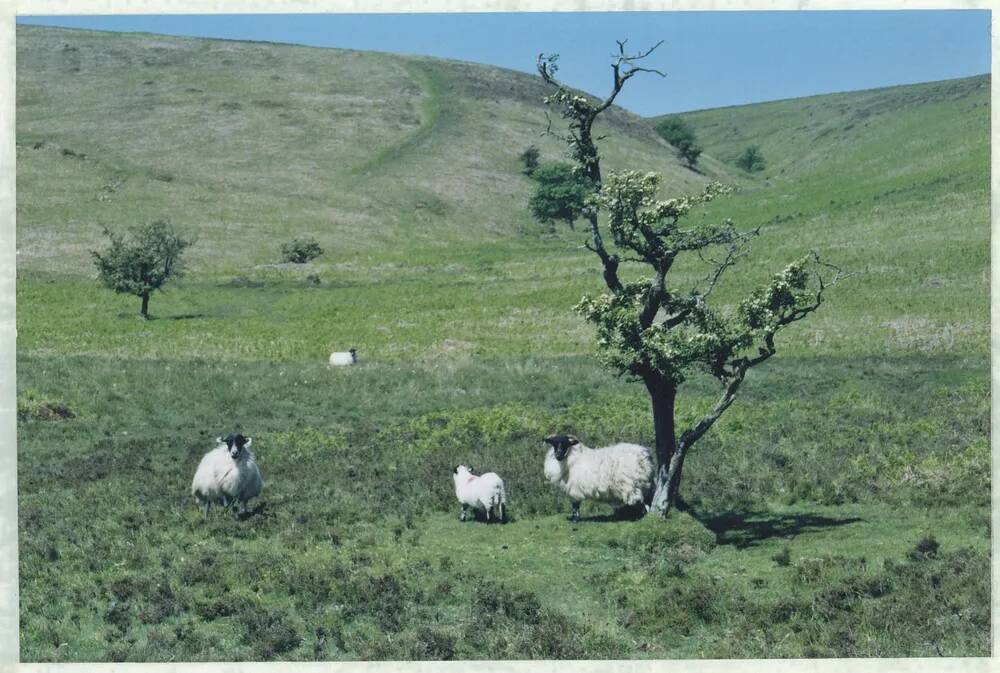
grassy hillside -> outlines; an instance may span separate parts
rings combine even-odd
[[[18,341],[21,654],[24,661],[293,659],[598,658],[987,655],[989,650],[989,88],[982,78],[687,114],[707,151],[702,175],[683,168],[646,121],[618,110],[607,120],[606,167],[662,170],[666,193],[695,190],[710,177],[740,183],[743,191],[695,215],[762,229],[754,253],[713,296],[725,305],[810,248],[858,275],[833,291],[819,312],[780,335],[777,357],[751,374],[739,399],[688,458],[683,493],[692,507],[666,521],[613,522],[608,507],[585,502],[583,522],[568,524],[569,502],[542,479],[543,435],[567,430],[590,444],[654,440],[645,392],[595,362],[592,329],[570,310],[583,293],[601,290],[600,273],[580,234],[532,224],[517,155],[532,142],[553,160],[563,149],[546,137],[539,81],[511,71],[431,59],[288,46],[18,27]],[[197,235],[188,276],[151,302],[152,321],[137,320],[138,300],[98,288],[87,250],[101,243],[101,230],[165,215]],[[189,478],[214,437],[236,428],[250,435],[266,481],[262,502],[245,521],[218,514],[203,523],[188,493]],[[506,526],[459,523],[450,470],[460,462],[505,476],[514,520]],[[313,234],[328,252],[308,265],[277,265],[281,242]],[[684,390],[679,421],[690,422],[716,398],[713,382],[695,377]],[[770,165],[762,174],[743,175],[729,163],[750,142],[760,143]],[[354,345],[359,365],[331,371],[326,355]],[[682,286],[703,272],[691,263],[675,270]]]
[[[906,157],[909,171],[914,172],[939,166],[943,159],[950,164],[966,159],[976,170],[968,172],[981,175],[980,157],[982,124],[988,119],[983,108],[988,108],[990,79],[985,75],[962,79],[826,95],[684,113],[682,117],[692,126],[708,153],[731,166],[749,144],[759,144],[768,160],[766,178],[791,180],[822,171],[842,171],[845,164],[854,164],[856,169],[873,172],[888,167],[900,169],[901,158]],[[925,161],[914,165],[912,159],[925,154]],[[971,123],[973,133],[965,133],[961,127]]]
[[[200,270],[275,262],[278,243],[297,233],[313,234],[337,261],[394,248],[400,256],[463,241],[498,240],[533,224],[523,210],[508,207],[525,199],[532,185],[519,171],[518,154],[531,144],[539,145],[545,159],[563,158],[564,148],[542,136],[544,84],[529,75],[471,64],[375,53],[269,44],[89,32],[18,26],[18,113],[20,268],[66,270],[88,261],[86,247],[100,241],[100,229],[163,215],[198,231],[200,244],[192,253]],[[681,167],[671,151],[634,115],[615,109],[605,130],[620,144],[608,157],[609,165],[636,164],[668,174],[673,186],[691,188],[705,178]],[[66,203],[73,203],[73,218],[65,218]]]

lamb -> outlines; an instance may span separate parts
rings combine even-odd
[[[551,483],[564,491],[572,500],[572,522],[580,521],[579,508],[583,499],[592,499],[608,503],[617,507],[637,508],[643,506],[642,512],[648,511],[648,500],[653,490],[654,466],[649,449],[636,444],[620,443],[598,449],[588,448],[572,435],[554,435],[543,440],[553,447],[547,452],[544,462],[544,475]]]
[[[231,434],[224,438],[217,438],[218,446],[203,457],[195,473],[192,483],[192,493],[206,518],[213,502],[227,508],[231,505],[239,505],[238,515],[246,512],[246,502],[260,495],[262,488],[262,480],[260,472],[253,455],[248,448],[252,442],[252,438],[238,434]]]
[[[346,352],[335,352],[330,354],[329,361],[329,366],[349,366],[354,364],[357,362],[356,349],[352,348]]]
[[[486,520],[490,521],[491,511],[496,513],[496,519],[502,523],[506,520],[506,493],[503,480],[495,473],[491,472],[478,476],[473,474],[473,468],[464,465],[460,465],[454,468],[453,476],[456,496],[462,506],[461,521],[466,521],[468,508],[485,511]]]

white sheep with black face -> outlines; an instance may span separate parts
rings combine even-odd
[[[357,353],[355,348],[352,348],[345,352],[332,352],[329,358],[329,366],[350,366],[356,364],[357,360]]]
[[[456,496],[462,506],[461,521],[466,521],[469,507],[485,512],[486,520],[490,521],[491,513],[495,515],[495,520],[502,522],[506,521],[506,492],[503,480],[495,473],[491,472],[481,475],[475,475],[472,468],[464,465],[460,465],[454,468],[453,475]]]
[[[654,468],[652,457],[648,448],[636,444],[620,443],[598,449],[591,449],[571,435],[553,435],[544,440],[551,446],[544,460],[544,474],[549,481],[570,496],[572,504],[572,521],[578,521],[580,503],[586,499],[593,499],[619,507],[637,508],[642,506],[644,511],[648,511],[648,499],[653,489]]]
[[[225,508],[238,505],[237,514],[245,513],[248,501],[260,495],[262,488],[261,473],[249,448],[253,439],[237,433],[217,438],[218,446],[203,457],[195,473],[192,483],[192,493],[206,518],[212,504],[218,504]]]

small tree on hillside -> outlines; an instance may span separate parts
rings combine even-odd
[[[519,160],[523,163],[524,167],[522,172],[529,177],[533,175],[539,164],[540,155],[540,151],[538,147],[531,145],[522,152],[519,156]]]
[[[324,252],[319,243],[314,237],[305,237],[301,238],[295,238],[281,245],[281,252],[283,261],[291,263],[303,264],[308,262],[323,254]]]
[[[747,147],[737,160],[735,165],[748,172],[755,172],[764,170],[766,166],[766,162],[758,144]]]
[[[102,252],[92,251],[100,282],[117,293],[135,295],[141,298],[140,316],[148,319],[148,307],[150,294],[159,289],[170,279],[181,276],[183,272],[182,252],[192,244],[193,240],[183,238],[168,220],[156,220],[131,229],[127,236],[122,236],[106,228],[105,233],[110,239],[110,246]]]
[[[842,275],[813,254],[794,261],[730,310],[710,306],[708,301],[725,272],[749,252],[749,242],[759,231],[740,231],[729,221],[681,226],[690,210],[732,190],[713,182],[700,195],[658,201],[659,175],[632,171],[612,173],[602,182],[600,159],[592,133],[593,120],[612,105],[628,79],[641,72],[663,74],[637,65],[655,49],[632,55],[626,53],[624,41],[618,43],[618,55],[612,63],[613,85],[611,95],[601,100],[574,94],[556,79],[556,56],[539,55],[537,63],[542,79],[556,90],[544,102],[558,109],[570,129],[565,136],[579,173],[588,177],[595,188],[585,210],[591,228],[586,247],[600,257],[607,293],[583,297],[576,309],[596,326],[600,357],[615,370],[643,382],[651,398],[657,462],[656,487],[650,507],[665,517],[677,497],[685,456],[732,403],[749,370],[776,354],[775,338],[780,329],[807,316],[821,305],[825,290]],[[719,381],[723,392],[712,408],[690,427],[678,428],[674,420],[680,386],[695,372],[705,372]],[[670,272],[677,260],[683,256],[700,258],[708,267],[702,281],[691,287],[673,281]],[[647,273],[637,280],[621,280],[618,267],[624,262],[636,264]],[[607,223],[616,251],[607,249],[597,220],[600,209],[607,213]]]
[[[679,116],[674,115],[663,119],[655,126],[656,130],[661,137],[677,149],[689,167],[694,168],[703,149],[698,144],[693,129]]]
[[[572,165],[558,162],[540,164],[531,175],[538,185],[529,199],[529,207],[534,217],[541,222],[550,224],[559,221],[567,222],[571,229],[575,229],[575,221],[581,217],[585,206],[585,199],[594,191],[587,179],[579,175]]]

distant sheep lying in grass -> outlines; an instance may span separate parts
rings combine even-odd
[[[580,503],[587,498],[602,501],[617,507],[633,507],[645,505],[653,487],[653,462],[648,448],[635,444],[621,443],[598,449],[588,448],[571,435],[554,435],[544,439],[551,447],[544,460],[544,474],[551,483],[564,491],[572,500],[572,521],[578,521]]]
[[[352,348],[346,352],[335,352],[330,354],[329,361],[329,366],[349,366],[354,364],[357,362],[356,349]]]
[[[224,508],[239,504],[238,514],[246,511],[246,502],[260,495],[262,488],[262,480],[260,472],[253,455],[248,448],[252,442],[252,438],[237,434],[231,434],[226,437],[217,439],[219,445],[203,457],[197,469],[192,482],[192,492],[206,518],[212,504],[219,504]]]
[[[503,480],[495,473],[491,472],[478,476],[473,474],[472,468],[460,464],[454,470],[453,476],[456,496],[462,506],[461,521],[466,521],[468,509],[480,510],[485,512],[486,520],[490,520],[491,512],[494,512],[498,521],[502,522],[506,521],[506,494]]]

